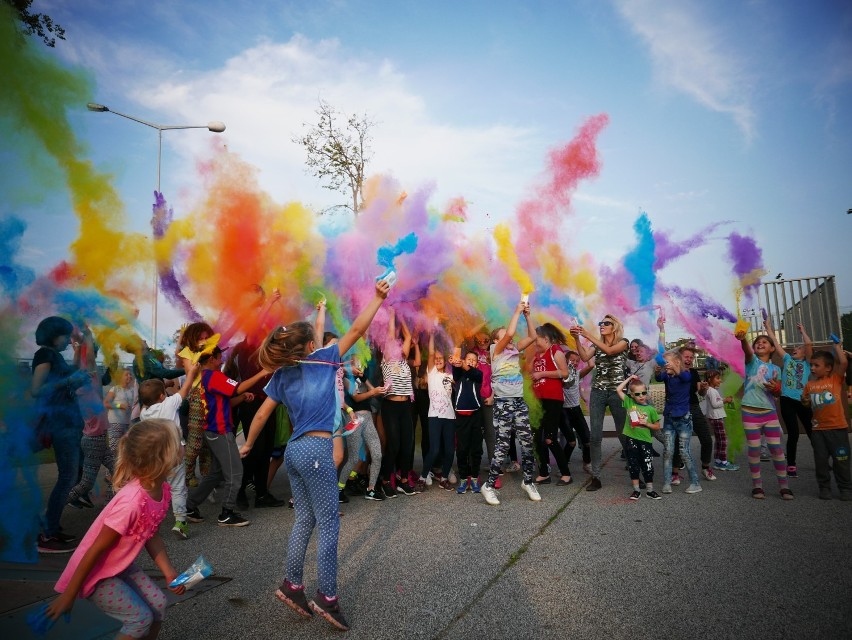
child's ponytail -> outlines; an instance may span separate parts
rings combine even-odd
[[[272,371],[285,366],[295,366],[306,354],[308,343],[314,339],[313,327],[310,323],[302,321],[285,326],[277,327],[267,336],[257,353],[258,364],[267,371]]]

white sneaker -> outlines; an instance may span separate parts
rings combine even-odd
[[[425,477],[420,476],[420,480],[425,483],[426,486],[432,486],[433,482],[433,474],[430,470]]]
[[[451,470],[448,476],[448,481],[452,484],[457,484],[458,480],[458,479],[455,473]]]
[[[715,481],[717,478],[715,474],[713,472],[711,468],[704,468],[702,472],[705,479],[709,481]]]
[[[536,502],[541,501],[541,497],[535,484],[531,482],[529,484],[522,482],[522,488],[528,495],[529,499]]]
[[[685,491],[685,493],[689,494],[693,494],[701,492],[703,489],[700,485],[696,484],[691,484]]]
[[[490,486],[487,483],[481,486],[480,494],[484,497],[487,504],[495,506],[501,504],[497,496],[497,492],[494,487]]]

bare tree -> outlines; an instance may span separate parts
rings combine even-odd
[[[363,186],[366,165],[370,159],[370,131],[374,124],[366,114],[360,116],[353,114],[347,119],[324,100],[320,100],[316,113],[319,118],[317,125],[303,124],[304,134],[293,136],[292,141],[304,147],[307,153],[307,171],[324,182],[323,187],[328,189],[350,194],[352,199],[350,205],[336,205],[352,209],[356,217],[363,204]],[[340,125],[345,119],[345,126]]]

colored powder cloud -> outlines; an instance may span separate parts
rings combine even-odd
[[[643,212],[634,223],[633,228],[637,238],[637,245],[625,256],[623,264],[637,286],[639,295],[639,304],[643,306],[650,305],[653,301],[656,280],[654,263],[655,259],[655,239],[652,233],[650,220],[647,213]]]

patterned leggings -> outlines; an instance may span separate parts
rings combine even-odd
[[[375,487],[381,469],[382,455],[379,437],[372,419],[372,414],[368,411],[358,411],[357,416],[363,420],[362,427],[346,440],[347,452],[347,459],[341,471],[340,478],[344,484],[358,462],[362,443],[364,443],[370,456],[369,477],[369,487]]]
[[[779,487],[783,489],[788,487],[788,483],[784,450],[781,444],[782,432],[778,417],[774,410],[768,410],[742,406],[742,416],[745,430],[748,449],[748,457],[752,480],[753,488],[762,488],[760,455],[761,443],[761,432],[764,436],[769,449]]]
[[[534,470],[534,458],[532,448],[532,437],[529,420],[529,410],[523,398],[496,398],[494,404],[494,423],[496,438],[494,459],[491,461],[488,485],[493,487],[500,472],[503,463],[507,456],[513,428],[521,448],[523,481],[527,483],[532,482]]]
[[[87,498],[89,492],[95,484],[101,465],[107,468],[111,477],[114,470],[114,460],[113,453],[107,443],[107,434],[96,436],[82,435],[81,446],[84,456],[81,481],[69,492],[68,501],[71,502],[82,496]]]
[[[714,445],[714,461],[723,462],[727,461],[727,440],[725,428],[724,419],[707,418],[707,420],[713,430],[715,438]]]
[[[122,623],[120,633],[135,638],[143,638],[148,634],[153,623],[163,620],[167,603],[165,593],[142,571],[132,563],[126,570],[111,578],[107,578],[97,583],[93,592],[88,599],[106,614]]]
[[[109,448],[113,456],[113,459],[117,458],[117,449],[119,440],[129,429],[130,424],[118,423],[109,423],[108,434],[108,442]]]
[[[188,432],[185,450],[185,475],[188,482],[196,478],[195,473],[196,462],[198,460],[202,477],[209,475],[211,463],[211,452],[204,438],[205,416],[205,409],[200,386],[192,388],[188,396],[189,405]]]
[[[340,526],[337,475],[332,453],[333,446],[331,438],[304,435],[288,443],[285,453],[285,461],[295,505],[295,521],[289,538],[285,577],[294,585],[302,585],[306,551],[314,528],[318,529],[317,550],[317,570],[319,591],[325,596],[334,597],[337,593],[337,561],[339,530]]]
[[[652,446],[650,442],[638,440],[630,437],[625,437],[626,456],[631,480],[638,480],[640,477],[640,470],[645,483],[653,483],[654,473],[652,462]]]

